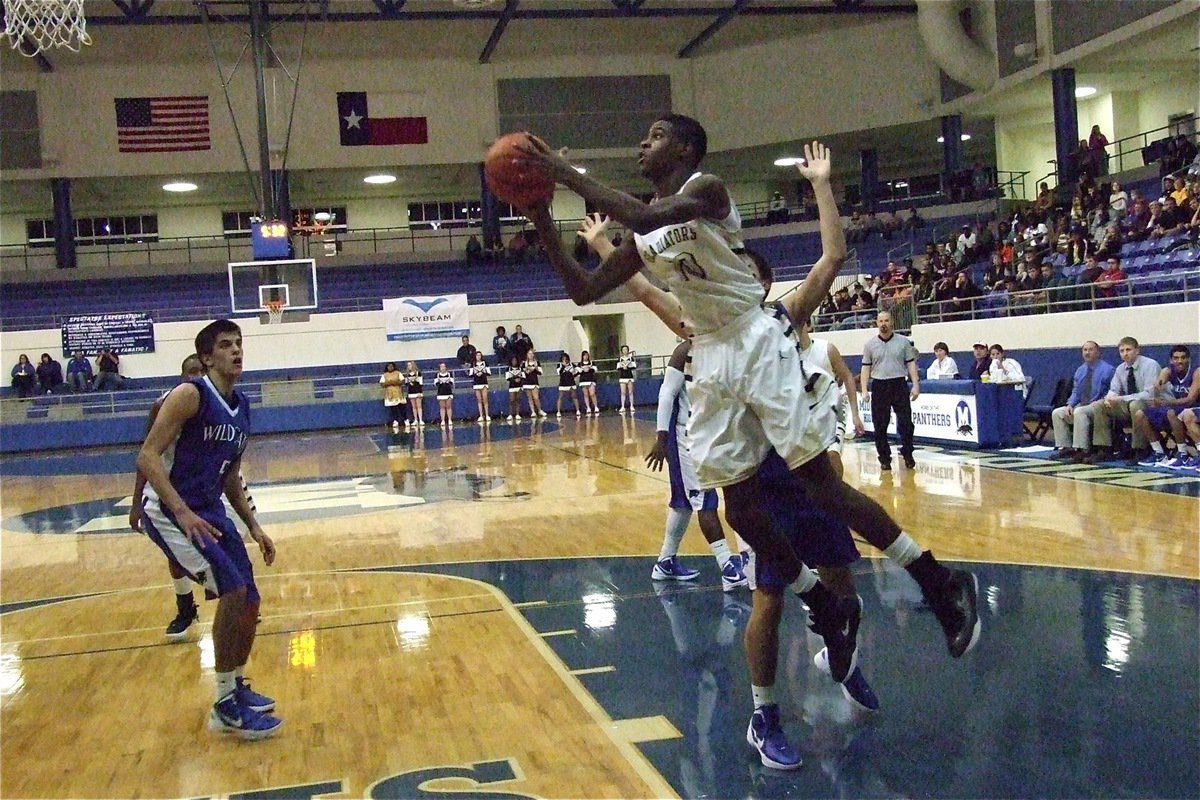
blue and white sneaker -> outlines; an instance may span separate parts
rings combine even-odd
[[[775,769],[786,770],[798,769],[803,763],[799,754],[787,740],[780,723],[779,709],[777,704],[769,704],[756,709],[751,718],[747,733],[747,742],[758,750],[762,764]]]
[[[246,680],[242,677],[236,677],[235,692],[238,702],[244,707],[260,713],[271,712],[275,707],[275,701],[271,698],[253,691]]]
[[[843,694],[850,703],[862,711],[873,712],[878,711],[880,707],[878,698],[869,685],[859,667],[855,667],[844,682],[840,684]],[[823,648],[813,657],[814,665],[823,673],[832,677],[829,665],[827,649]]]
[[[1170,463],[1165,466],[1173,470],[1188,469],[1196,469],[1200,464],[1200,457],[1193,457],[1183,453],[1174,458]]]
[[[1151,467],[1158,466],[1160,461],[1161,456],[1157,453],[1156,454],[1152,449],[1149,454],[1137,462],[1137,466],[1144,467]]]
[[[227,732],[247,740],[257,740],[266,738],[277,732],[282,725],[282,720],[272,716],[254,711],[241,705],[238,701],[235,690],[219,700],[212,706],[208,723],[210,731],[222,733]]]
[[[657,561],[652,571],[652,580],[661,581],[690,581],[695,579],[700,575],[700,571],[687,568],[680,563],[676,555]]]
[[[723,591],[728,592],[734,591],[738,588],[748,585],[748,580],[743,570],[740,557],[735,555],[728,560],[722,569],[721,574],[721,579]]]

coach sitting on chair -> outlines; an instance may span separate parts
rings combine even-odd
[[[1107,451],[1112,448],[1112,421],[1131,421],[1134,414],[1152,393],[1160,371],[1160,365],[1153,359],[1141,356],[1139,342],[1133,337],[1124,337],[1117,343],[1122,362],[1115,370],[1106,397],[1090,404],[1093,417],[1092,441],[1093,451],[1086,455],[1077,454],[1073,460],[1097,463],[1105,459]],[[1134,429],[1132,436],[1132,447],[1135,452],[1146,446],[1141,431]]]
[[[1090,447],[1093,423],[1092,403],[1101,397],[1110,383],[1114,372],[1114,367],[1101,359],[1099,345],[1093,341],[1086,341],[1082,347],[1083,362],[1074,373],[1072,391],[1065,405],[1054,409],[1051,414],[1056,452],[1051,457],[1058,459],[1069,459],[1086,454]]]

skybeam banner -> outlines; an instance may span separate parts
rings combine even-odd
[[[419,296],[383,299],[384,322],[387,341],[408,341],[421,339],[459,337],[469,334],[470,325],[467,294],[451,294],[439,296]]]

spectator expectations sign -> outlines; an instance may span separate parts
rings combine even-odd
[[[68,357],[77,349],[86,356],[93,357],[102,349],[109,349],[120,355],[155,352],[153,321],[148,313],[133,312],[129,313],[85,315],[68,317],[61,330],[63,355]]]
[[[469,334],[469,319],[467,294],[451,294],[450,295],[386,298],[382,300],[386,338],[390,341],[407,341],[419,339],[457,337]]]

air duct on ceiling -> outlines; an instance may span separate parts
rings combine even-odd
[[[996,70],[992,54],[968,36],[960,21],[960,3],[943,0],[916,0],[918,28],[922,39],[932,58],[939,68],[952,78],[976,91],[986,90],[996,81]]]

